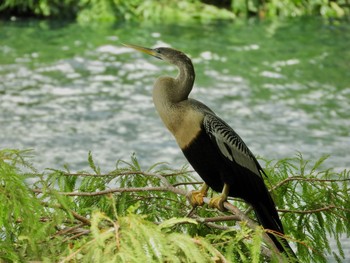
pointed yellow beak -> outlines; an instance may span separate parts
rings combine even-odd
[[[147,54],[150,55],[157,57],[158,57],[158,54],[152,49],[139,46],[130,44],[127,44],[121,43],[125,46],[136,50]]]

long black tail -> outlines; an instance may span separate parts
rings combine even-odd
[[[262,200],[252,205],[256,215],[261,225],[266,229],[272,230],[281,234],[285,234],[284,233],[283,227],[280,219],[271,196],[267,192],[268,200]],[[298,262],[297,258],[294,252],[287,242],[287,240],[282,237],[277,237],[271,233],[267,233],[278,249],[278,250],[286,255],[290,262]]]

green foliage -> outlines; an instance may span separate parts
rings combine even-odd
[[[90,0],[88,1],[84,1],[85,7],[78,15],[78,21],[82,22],[99,21],[107,21],[112,22],[134,20],[142,20],[147,21],[160,22],[165,20],[173,22],[180,21],[197,20],[226,19],[234,19],[234,14],[226,10],[217,8],[213,6],[206,5],[197,0],[187,1],[166,0],[154,1],[149,0],[147,1],[135,0],[131,1],[113,0]]]
[[[344,256],[339,239],[339,231],[350,236],[350,230],[343,222],[350,222],[350,204],[345,200],[349,200],[349,185],[350,171],[345,171],[337,173],[329,169],[321,169],[327,156],[320,158],[315,164],[311,164],[303,159],[300,153],[298,156],[294,158],[281,160],[273,164],[267,165],[270,167],[267,171],[272,184],[276,190],[274,197],[276,202],[283,208],[284,213],[282,219],[284,225],[288,226],[288,233],[295,239],[304,241],[297,243],[298,251],[298,255],[307,258],[309,262],[324,262],[323,253],[332,254],[329,241],[329,237],[334,238],[337,242],[339,252],[342,257]],[[316,252],[310,254],[310,246]]]
[[[173,170],[163,163],[156,164],[147,169],[141,168],[136,157],[132,154],[130,162],[118,161],[114,170],[104,175],[89,152],[86,171],[71,172],[68,166],[61,170],[49,169],[39,174],[28,161],[31,152],[5,149],[0,152],[0,240],[0,259],[8,261],[115,262],[265,262],[269,256],[269,262],[278,262],[278,255],[269,253],[269,248],[263,240],[264,231],[261,227],[250,228],[246,222],[226,221],[225,217],[231,214],[224,214],[206,206],[193,210],[187,203],[184,195],[197,185],[191,173],[184,167],[179,170]],[[350,179],[349,170],[338,173],[323,168],[325,157],[312,165],[299,155],[295,158],[266,163],[266,170],[273,195],[282,215],[282,219],[289,241],[297,247],[296,253],[301,262],[326,262],[323,253],[332,253],[340,260],[345,257],[340,239],[341,235],[350,235],[350,215],[348,183]],[[233,200],[234,204],[250,216],[254,216],[245,203],[239,200]],[[339,252],[330,251],[329,236],[336,240]]]
[[[78,246],[76,251],[74,247],[73,252],[64,259],[65,262],[73,258],[81,258],[83,262],[209,262],[211,257],[215,255],[215,250],[202,238],[194,239],[190,236],[167,231],[165,231],[175,223],[170,224],[166,221],[159,225],[153,223],[141,217],[131,213],[123,217],[111,218],[100,212],[94,212],[91,221],[91,239],[81,246]],[[194,223],[187,220],[177,220],[177,223]]]
[[[41,202],[41,198],[34,195],[33,191],[26,185],[25,181],[29,175],[20,171],[19,167],[26,169],[30,172],[35,172],[31,164],[26,161],[25,157],[28,157],[29,151],[22,151],[5,149],[0,151],[0,202],[1,206],[0,213],[0,241],[0,251],[6,251],[6,253],[1,253],[0,258],[12,261],[20,261],[25,255],[29,254],[38,257],[41,255],[41,245],[49,241],[49,236],[55,232],[54,226],[60,222],[58,213],[56,218],[50,218],[49,212]],[[49,217],[50,219],[46,222]]]
[[[238,16],[245,17],[255,16],[263,18],[288,17],[311,15],[317,15],[325,17],[336,17],[338,18],[350,15],[350,9],[349,2],[345,0],[332,1],[324,0],[269,0],[265,1],[249,0],[242,0],[232,1],[231,9],[219,8],[220,2],[211,1],[214,5],[209,5],[199,0],[162,0],[158,1],[154,0],[132,0],[128,1],[122,0],[50,0],[27,1],[21,0],[4,0],[0,5],[0,11],[3,15],[51,17],[75,18],[82,23],[89,23],[95,21],[101,22],[140,21],[167,22],[190,21],[202,21],[226,19],[232,20]]]
[[[76,13],[78,8],[79,0],[40,0],[36,1],[18,0],[4,0],[0,5],[0,12],[6,15],[17,15],[45,17],[55,17],[72,18]]]
[[[339,17],[349,16],[350,12],[350,7],[348,2],[344,0],[339,1],[317,0],[270,0],[266,1],[248,0],[238,0],[236,1],[232,1],[232,9],[235,14],[241,16],[250,16],[254,15],[256,16],[272,18],[281,17],[291,17],[312,15],[316,15],[326,17]]]

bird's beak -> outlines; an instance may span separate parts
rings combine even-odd
[[[155,57],[161,59],[159,56],[159,54],[152,49],[140,46],[129,44],[125,44],[123,43],[124,46],[131,48],[136,50],[147,54]]]

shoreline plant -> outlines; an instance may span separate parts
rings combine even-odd
[[[114,170],[103,174],[90,152],[88,155],[87,170],[72,172],[67,165],[62,169],[47,169],[43,172],[38,172],[30,162],[31,151],[24,150],[2,149],[0,155],[0,262],[26,262],[30,261],[51,262],[143,262],[262,262],[268,258],[271,262],[284,262],[284,258],[277,253],[265,230],[259,227],[249,206],[240,200],[231,199],[225,206],[229,211],[223,213],[207,206],[192,208],[185,199],[190,190],[199,187],[200,183],[194,173],[185,166],[179,169],[173,169],[163,163],[153,165],[146,169],[141,167],[135,155],[131,155],[131,161],[118,161]],[[341,237],[350,235],[350,218],[349,191],[350,172],[346,170],[338,173],[324,167],[325,156],[321,158],[313,164],[303,159],[299,153],[296,157],[277,161],[265,161],[265,170],[268,175],[267,184],[273,195],[287,233],[287,238],[294,248],[301,262],[328,262],[326,255],[331,255],[340,263],[346,257]],[[330,237],[336,242],[338,251],[331,251]],[[204,202],[209,203],[209,198],[205,198]]]

